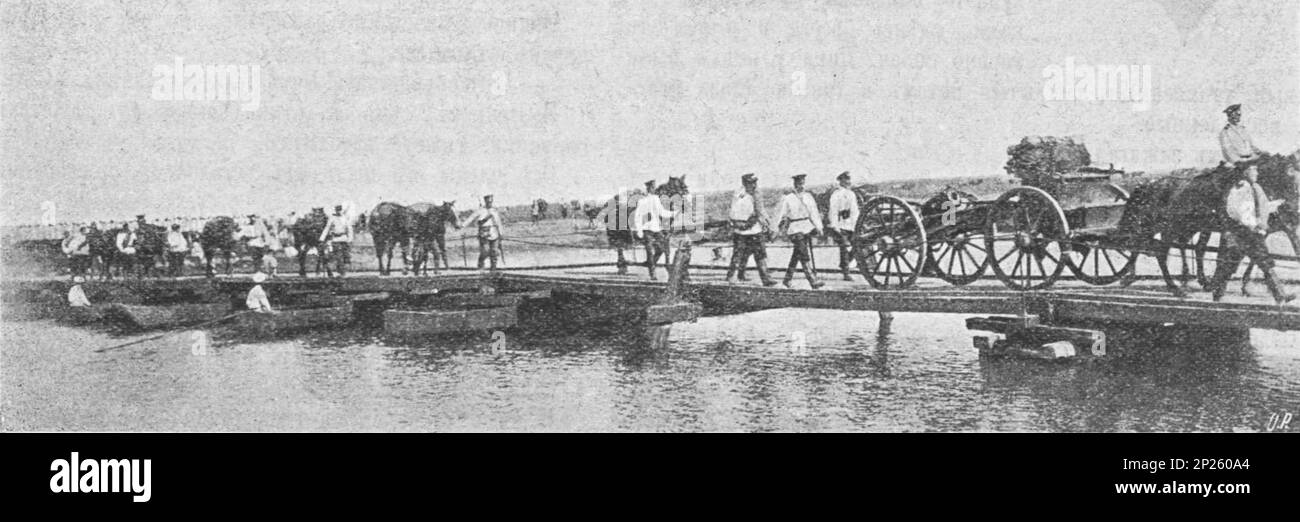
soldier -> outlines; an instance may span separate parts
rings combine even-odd
[[[86,226],[82,226],[65,238],[61,246],[64,253],[68,256],[70,264],[71,272],[74,276],[85,276],[91,265],[90,246],[88,235],[90,229]]]
[[[669,246],[668,235],[663,231],[661,220],[671,218],[677,213],[664,208],[659,195],[652,191],[638,201],[632,226],[635,237],[644,241],[647,249],[647,266],[651,280],[657,280],[656,270],[658,259],[661,255],[665,258],[665,265],[669,262],[668,258]],[[654,180],[647,182],[647,188],[653,187]]]
[[[178,223],[172,223],[170,231],[167,236],[167,258],[172,277],[179,277],[183,275],[185,258],[190,249],[187,239],[181,230],[181,225]]]
[[[255,272],[263,270],[263,258],[267,252],[268,248],[268,238],[270,235],[262,219],[255,214],[249,214],[247,223],[242,226],[239,232],[239,237],[246,242],[247,249],[252,259]]]
[[[742,176],[743,191],[734,198],[729,213],[730,222],[733,233],[733,253],[727,275],[728,283],[736,283],[735,274],[738,269],[744,269],[750,256],[754,257],[763,286],[773,286],[777,283],[769,277],[766,265],[766,254],[764,244],[765,236],[770,234],[770,224],[758,198],[757,179],[753,172]]]
[[[477,228],[480,249],[480,253],[477,266],[481,270],[484,266],[484,261],[490,259],[490,269],[496,271],[502,227],[502,219],[497,209],[493,208],[493,195],[484,195],[483,200],[483,207],[479,209],[467,220],[466,224],[472,224]]]
[[[802,264],[804,274],[813,289],[821,288],[825,283],[816,279],[812,250],[812,236],[821,234],[823,226],[817,204],[812,195],[804,190],[806,174],[799,174],[792,177],[794,191],[784,196],[777,208],[776,219],[793,245],[792,252],[783,282],[786,287],[790,287],[797,265]]]
[[[837,245],[839,250],[839,264],[844,281],[853,281],[848,268],[853,255],[853,249],[851,239],[860,215],[857,195],[852,189],[852,183],[850,173],[846,171],[837,176],[838,186],[831,195],[829,203],[828,216],[829,222],[826,229]]]
[[[334,210],[334,215],[330,217],[318,240],[322,243],[322,248],[328,252],[327,260],[336,260],[336,270],[340,277],[344,277],[346,268],[350,262],[350,249],[353,238],[353,229],[344,211],[344,205],[335,205]]]
[[[1254,144],[1244,127],[1240,125],[1241,113],[1240,104],[1232,104],[1224,111],[1229,121],[1219,135],[1219,140],[1225,163],[1235,169],[1235,184],[1229,189],[1224,201],[1227,219],[1224,224],[1224,249],[1221,253],[1211,286],[1213,301],[1220,301],[1226,290],[1227,282],[1244,256],[1249,256],[1263,270],[1265,282],[1276,302],[1282,304],[1292,301],[1296,296],[1283,290],[1273,270],[1274,264],[1265,242],[1270,214],[1277,208],[1257,183],[1258,173],[1255,164],[1263,154]]]
[[[636,237],[635,231],[637,226],[637,212],[640,208],[640,203],[642,199],[655,195],[656,181],[652,179],[644,183],[645,189],[645,194],[637,194],[634,200],[631,204],[632,218],[630,224]],[[646,255],[646,266],[649,267],[652,257],[654,246],[649,236],[644,237],[637,236],[644,248]]]

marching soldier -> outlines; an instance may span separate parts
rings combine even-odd
[[[783,282],[786,287],[790,287],[797,265],[802,264],[804,273],[813,289],[823,287],[825,283],[816,279],[812,258],[812,236],[822,233],[823,226],[817,204],[812,195],[804,190],[806,174],[793,175],[794,192],[784,195],[777,209],[776,218],[780,226],[792,243],[793,249]]]
[[[729,218],[733,232],[733,253],[727,275],[727,281],[734,284],[736,271],[745,267],[750,256],[754,257],[760,278],[764,286],[773,286],[777,283],[770,278],[766,265],[765,236],[770,234],[770,224],[758,198],[757,179],[753,172],[742,176],[743,191],[735,197],[730,208]]]
[[[1267,287],[1278,304],[1284,304],[1295,299],[1295,295],[1284,291],[1273,270],[1274,265],[1265,240],[1267,233],[1269,216],[1276,208],[1275,204],[1269,201],[1263,189],[1257,184],[1258,172],[1254,164],[1264,154],[1254,144],[1240,122],[1240,104],[1233,104],[1225,110],[1229,122],[1220,133],[1219,139],[1225,163],[1235,169],[1236,176],[1235,183],[1228,191],[1224,201],[1226,217],[1223,234],[1227,240],[1222,242],[1224,249],[1219,258],[1211,287],[1213,301],[1220,301],[1225,293],[1228,279],[1232,276],[1243,257],[1248,256],[1262,269]]]
[[[844,281],[852,281],[849,269],[849,264],[853,254],[851,239],[857,223],[860,213],[857,196],[852,189],[852,183],[850,173],[846,171],[837,176],[838,186],[831,195],[829,203],[827,233],[832,237],[839,249],[839,264]]]
[[[635,212],[635,218],[632,223],[634,235],[645,242],[647,253],[647,265],[651,280],[657,280],[656,270],[658,262],[658,258],[662,255],[665,259],[665,264],[669,264],[669,237],[662,229],[661,219],[672,218],[677,213],[664,208],[658,194],[652,191],[638,200]],[[645,183],[648,189],[654,187],[654,180]]]

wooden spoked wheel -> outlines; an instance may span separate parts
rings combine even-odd
[[[1032,187],[1017,187],[1003,194],[994,204],[987,217],[985,229],[985,242],[990,264],[998,278],[1008,287],[1018,290],[1036,290],[1050,287],[1065,267],[1064,251],[1070,238],[1069,227],[1061,207],[1054,198],[1042,190]]]
[[[1139,253],[1117,238],[1098,233],[1086,234],[1076,232],[1066,251],[1067,264],[1071,271],[1078,279],[1093,285],[1107,285],[1126,279],[1135,268]],[[1110,201],[1096,201],[1097,204],[1109,207],[1124,207],[1129,199],[1129,192],[1115,184],[1106,185],[1114,199]]]
[[[928,218],[939,222],[937,228],[932,228],[928,236],[927,258],[929,267],[933,274],[951,284],[959,286],[974,282],[982,276],[988,265],[988,255],[983,237],[982,223],[972,222],[971,217],[977,203],[973,197],[959,192],[950,192],[938,210],[941,214]]]
[[[1118,282],[1134,270],[1138,256],[1135,251],[1114,244],[1114,242],[1101,235],[1081,235],[1075,237],[1067,248],[1066,257],[1067,265],[1075,276],[1088,284],[1101,286]]]
[[[854,235],[855,257],[860,271],[872,286],[878,289],[896,289],[905,288],[914,284],[924,266],[927,249],[926,234],[920,215],[908,202],[892,196],[878,196],[864,204]]]

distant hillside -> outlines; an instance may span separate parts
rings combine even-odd
[[[994,199],[1017,183],[1011,176],[988,176],[889,181],[880,183],[857,184],[868,192],[896,196],[908,200],[919,201],[934,195],[946,187],[950,187],[973,194],[980,199]],[[735,191],[695,192],[696,203],[709,219],[724,219]],[[501,207],[502,218],[508,223],[531,221],[531,206],[526,204]],[[759,187],[762,200],[768,208],[774,207],[782,196],[791,190],[787,183],[779,187]],[[546,220],[560,218],[559,202],[552,202],[547,211]],[[833,189],[835,184],[820,184],[807,187],[811,193],[820,194]],[[602,206],[607,202],[598,200],[586,200],[587,205]]]

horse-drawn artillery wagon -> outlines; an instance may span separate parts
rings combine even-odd
[[[1103,286],[1120,280],[1133,269],[1137,253],[1108,238],[1118,227],[1129,193],[1118,184],[1127,175],[1120,169],[1087,167],[1086,151],[1082,151],[1083,165],[1051,158],[1043,162],[1054,167],[1033,175],[1020,175],[1022,185],[1003,193],[994,201],[983,201],[968,193],[948,188],[925,201],[909,201],[889,195],[866,195],[855,235],[855,256],[861,273],[876,288],[900,288],[910,286],[922,275],[932,275],[955,285],[966,285],[979,279],[990,269],[1006,286],[1023,291],[1050,287],[1068,268],[1079,280]],[[1073,142],[1061,142],[1067,147],[1074,147]]]

